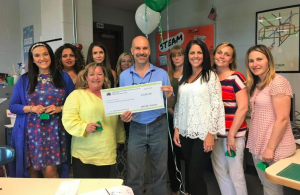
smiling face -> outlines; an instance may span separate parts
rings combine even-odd
[[[149,63],[149,57],[151,53],[150,48],[149,41],[144,37],[140,36],[138,37],[137,37],[133,40],[132,45],[131,52],[134,57],[135,60],[135,64],[142,65]]]
[[[93,67],[89,68],[89,69],[86,76],[86,80],[88,84],[88,88],[92,90],[93,91],[102,89],[102,88],[104,81],[105,76],[104,75],[102,68],[99,66],[98,66],[94,69]]]
[[[132,63],[132,58],[128,55],[126,55],[122,58],[121,63],[121,70],[123,71],[127,69],[131,66],[133,62]]]
[[[256,51],[252,51],[249,55],[248,60],[249,64],[248,65],[250,70],[253,74],[257,76],[262,80],[264,80],[264,78],[269,70],[269,63],[267,58],[263,53]]]
[[[51,60],[50,55],[46,47],[44,46],[37,46],[39,47],[35,47],[32,51],[33,58],[33,62],[36,64],[39,69],[39,73],[42,74],[46,74],[50,72],[50,70]]]
[[[231,47],[227,46],[225,47],[220,47],[220,49],[217,49],[217,50],[214,56],[214,63],[216,64],[217,68],[220,67],[230,68],[229,67],[230,65],[233,61],[233,49]]]
[[[202,68],[203,57],[203,53],[201,47],[199,45],[195,44],[193,44],[190,49],[188,53],[188,58],[193,70],[200,68]]]
[[[76,59],[74,54],[72,50],[69,48],[67,48],[63,50],[62,53],[62,63],[64,67],[64,69],[68,68],[72,68],[75,64]]]
[[[105,54],[104,50],[100,47],[98,46],[94,46],[92,50],[92,54],[94,62],[99,63],[101,64],[104,60],[105,58]]]

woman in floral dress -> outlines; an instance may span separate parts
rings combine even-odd
[[[28,63],[29,71],[21,77],[15,86],[9,107],[10,111],[18,115],[14,127],[12,135],[12,145],[16,151],[16,156],[15,160],[10,167],[11,177],[37,177],[40,170],[45,178],[52,178],[59,177],[59,173],[63,177],[68,177],[68,170],[70,138],[62,126],[61,117],[64,102],[69,93],[74,90],[74,85],[69,75],[56,69],[54,54],[50,46],[43,42],[39,42],[32,45],[29,50]],[[58,173],[58,165],[61,169]]]

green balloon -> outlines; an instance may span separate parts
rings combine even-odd
[[[155,11],[160,12],[162,11],[169,5],[172,0],[144,0],[145,4],[151,9]]]

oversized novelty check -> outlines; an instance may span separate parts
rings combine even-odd
[[[104,105],[106,116],[118,115],[123,113],[124,111],[129,110],[133,113],[153,110],[157,109],[164,108],[163,92],[161,91],[162,82],[153,82],[151,83],[128,86],[101,90],[102,98]]]

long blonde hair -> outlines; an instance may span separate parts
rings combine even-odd
[[[99,64],[95,62],[92,62],[85,66],[84,70],[83,70],[79,76],[79,80],[80,84],[77,88],[78,89],[86,89],[88,88],[88,84],[86,80],[88,72],[90,69],[95,70],[97,66],[98,67],[101,67],[104,74],[104,82],[102,88],[102,89],[106,89],[110,88],[111,84],[109,79],[108,78],[108,74],[106,68],[102,65]]]
[[[273,57],[269,49],[264,45],[257,45],[250,48],[249,48],[246,54],[245,60],[247,72],[247,87],[251,97],[252,95],[258,82],[260,82],[263,84],[259,87],[260,91],[262,89],[272,81],[275,77],[276,72],[275,71],[275,65]],[[269,69],[264,80],[261,81],[260,78],[252,73],[249,67],[249,56],[252,51],[256,51],[261,53],[265,55],[268,61],[268,65]]]
[[[122,71],[121,66],[121,62],[124,56],[128,55],[128,57],[129,55],[132,61],[132,64],[134,64],[134,59],[133,57],[130,53],[124,52],[119,56],[116,66],[116,79],[118,84],[119,78],[119,77]]]

